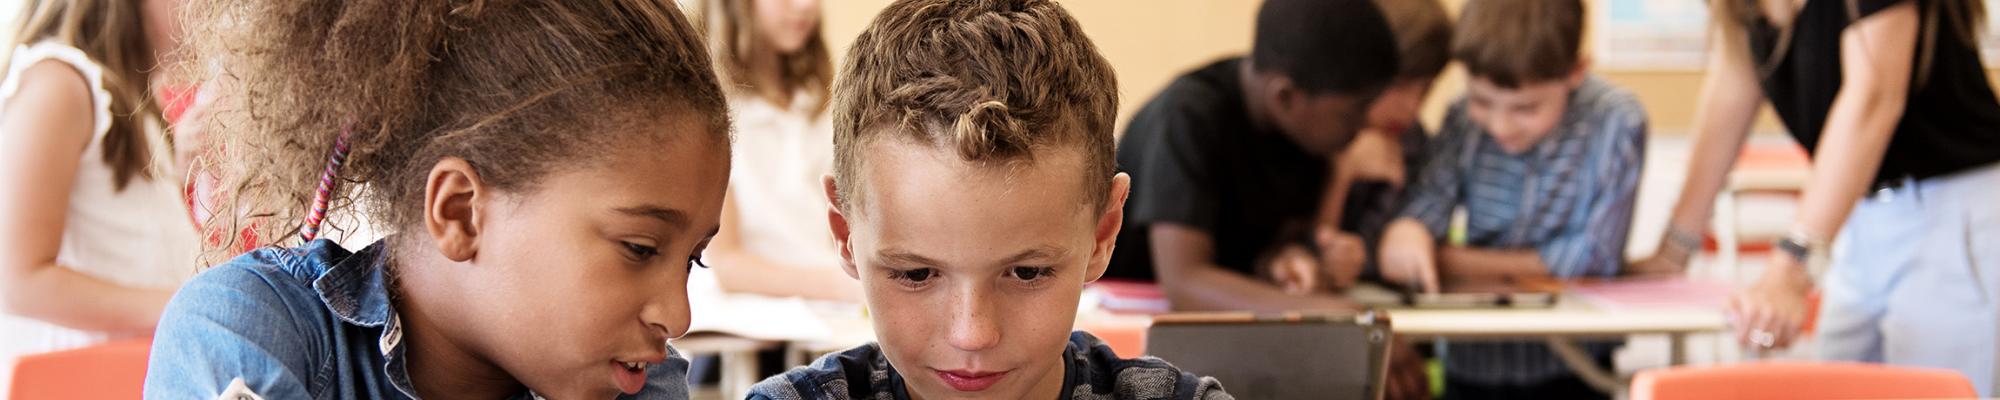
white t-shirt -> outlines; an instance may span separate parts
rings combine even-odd
[[[820,180],[833,169],[832,127],[826,114],[812,112],[817,99],[802,93],[795,95],[791,107],[781,108],[759,98],[732,95],[730,105],[736,131],[729,187],[740,222],[737,234],[746,251],[779,263],[802,266],[837,266],[839,260],[826,215],[828,207]]]
[[[173,177],[172,153],[159,126],[149,126],[144,137],[152,157],[151,178],[133,177],[122,191],[115,187],[113,167],[102,159],[104,139],[111,125],[110,94],[103,86],[103,68],[77,48],[47,41],[15,48],[5,80],[0,83],[0,111],[19,89],[22,72],[41,61],[52,60],[71,65],[88,81],[95,112],[93,135],[84,152],[71,190],[57,264],[122,286],[154,288],[176,288],[197,272],[199,237],[182,203],[179,177]],[[0,315],[0,393],[5,393],[14,358],[22,355],[90,345],[110,339],[106,334],[65,328],[37,320],[9,315]],[[33,132],[0,132],[0,134],[37,134]],[[36,190],[31,188],[10,188],[6,190]]]

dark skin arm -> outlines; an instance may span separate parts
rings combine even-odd
[[[1159,284],[1175,311],[1237,311],[1274,312],[1304,310],[1360,310],[1358,306],[1350,301],[1328,295],[1289,295],[1274,285],[1227,269],[1213,263],[1214,243],[1210,233],[1192,227],[1169,223],[1155,223],[1149,229],[1154,262]]]

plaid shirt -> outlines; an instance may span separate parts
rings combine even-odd
[[[1570,93],[1565,113],[1555,131],[1519,155],[1506,153],[1482,128],[1470,120],[1463,98],[1452,104],[1430,151],[1430,160],[1416,180],[1402,215],[1418,220],[1442,240],[1448,229],[1453,208],[1462,206],[1466,213],[1465,246],[1492,249],[1533,249],[1554,277],[1615,276],[1621,267],[1637,193],[1648,123],[1639,102],[1629,93],[1593,76]],[[1541,343],[1484,343],[1450,345],[1446,361],[1450,376],[1482,384],[1532,384],[1570,373]],[[1608,354],[1616,344],[1596,343],[1585,346],[1600,355]]]
[[[1078,331],[1072,333],[1063,357],[1068,361],[1061,393],[1074,400],[1172,399],[1221,400],[1232,399],[1215,379],[1184,372],[1157,358],[1119,359],[1109,347],[1088,333]],[[823,357],[808,367],[802,367],[768,378],[752,387],[749,398],[753,400],[840,400],[853,399],[906,400],[910,398],[901,375],[890,365],[878,344],[869,344]]]

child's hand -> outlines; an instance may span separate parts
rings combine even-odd
[[[1398,189],[1404,185],[1406,174],[1402,147],[1394,134],[1371,129],[1360,132],[1347,149],[1340,154],[1336,162],[1336,169],[1352,176],[1355,181],[1374,181],[1385,182]]]
[[[1315,233],[1315,242],[1320,250],[1321,258],[1318,264],[1326,282],[1324,286],[1330,289],[1341,290],[1351,287],[1358,281],[1367,257],[1365,242],[1357,235],[1339,231],[1332,226],[1323,226]]]
[[[1285,246],[1269,259],[1264,267],[1276,284],[1286,293],[1296,295],[1308,294],[1319,290],[1322,284],[1319,275],[1320,268],[1319,263],[1309,250],[1299,245],[1294,244]]]
[[[1386,228],[1382,241],[1382,250],[1378,256],[1384,277],[1394,282],[1418,286],[1425,293],[1435,293],[1440,290],[1438,274],[1435,262],[1435,244],[1431,235],[1421,223],[1410,219],[1399,219]]]

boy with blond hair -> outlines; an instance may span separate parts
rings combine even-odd
[[[1103,275],[1120,228],[1129,178],[1114,171],[1112,130],[1116,113],[1116,85],[1111,68],[1067,12],[1053,2],[1038,0],[902,0],[887,7],[856,40],[834,88],[835,173],[825,181],[830,223],[847,274],[860,281],[879,341],[821,358],[816,363],[765,380],[752,388],[752,399],[947,398],[1131,398],[1228,399],[1217,381],[1183,372],[1156,358],[1121,359],[1089,333],[1071,332],[1083,285]]]

